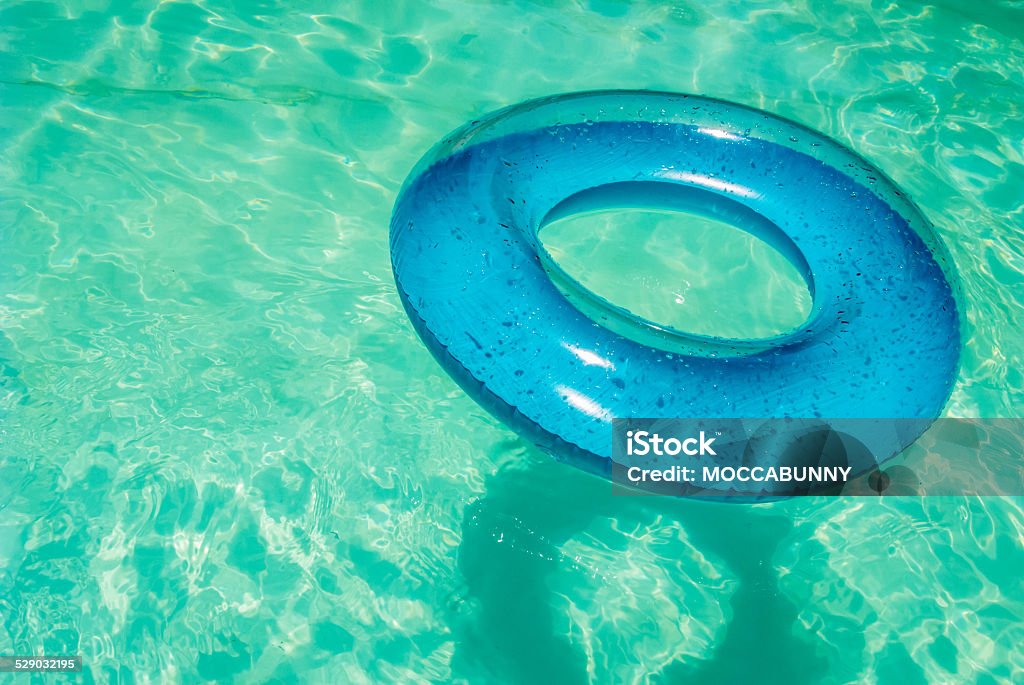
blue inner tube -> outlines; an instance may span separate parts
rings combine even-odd
[[[453,133],[423,159],[404,185],[394,209],[390,235],[394,274],[402,302],[420,337],[452,377],[485,408],[551,454],[593,472],[610,475],[612,417],[770,417],[935,418],[950,395],[960,356],[960,321],[950,260],[918,209],[875,167],[830,139],[799,125],[750,108],[701,97],[661,93],[616,91],[573,94],[527,102],[492,114]],[[805,278],[813,303],[811,316],[799,329],[770,339],[737,340],[694,335],[644,320],[597,297],[560,270],[539,242],[538,233],[551,220],[594,206],[669,206],[721,217],[767,241],[788,258]]]

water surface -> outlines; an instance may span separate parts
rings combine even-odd
[[[913,196],[949,246],[965,283],[968,322],[961,374],[946,413],[953,416],[1019,416],[1024,402],[1024,194],[1024,11],[1018,2],[856,3],[839,13],[833,3],[471,2],[314,3],[298,10],[267,3],[5,2],[0,9],[0,366],[0,654],[82,654],[87,682],[297,681],[320,682],[1007,683],[1024,681],[1024,514],[1020,499],[801,500],[749,508],[607,496],[607,485],[547,460],[474,405],[434,363],[403,315],[390,273],[386,228],[397,189],[418,158],[449,130],[494,108],[558,91],[626,87],[695,92],[748,104],[798,120],[843,142],[882,168]],[[672,260],[655,226],[645,253]]]

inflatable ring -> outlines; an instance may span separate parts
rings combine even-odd
[[[390,237],[393,268],[400,298],[418,334],[449,374],[485,408],[545,450],[592,472],[611,474],[611,419],[635,417],[814,417],[937,418],[949,396],[959,361],[960,322],[950,261],[919,210],[879,170],[844,147],[800,125],[747,107],[701,97],[662,93],[615,91],[572,94],[531,101],[493,113],[456,131],[428,153],[403,186],[393,212]],[[595,296],[559,269],[537,237],[547,222],[593,206],[682,205],[720,216],[770,242],[803,273],[812,298],[812,314],[798,330],[760,340],[727,340],[694,335],[646,321]]]

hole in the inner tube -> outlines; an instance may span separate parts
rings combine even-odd
[[[594,188],[574,195],[553,208],[540,225],[541,257],[554,282],[577,307],[611,329],[629,335],[608,322],[613,319],[628,327],[667,330],[667,334],[718,339],[727,346],[755,348],[803,327],[813,308],[813,281],[802,253],[779,228],[740,203],[708,191],[662,182],[624,182]]]

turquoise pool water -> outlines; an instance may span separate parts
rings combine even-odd
[[[271,3],[5,3],[0,6],[0,365],[0,654],[82,654],[85,682],[297,682],[1014,683],[1024,681],[1024,513],[1020,498],[809,499],[749,507],[609,496],[607,484],[547,460],[479,409],[446,377],[416,338],[394,291],[387,249],[387,223],[398,188],[417,159],[447,131],[487,111],[534,96],[588,88],[639,87],[702,93],[763,108],[822,130],[882,167],[915,198],[947,243],[963,276],[969,325],[960,376],[946,413],[952,416],[1018,417],[1024,404],[1024,148],[1024,10],[1018,2],[856,3],[839,12],[832,3],[439,2],[313,3],[289,11]],[[717,327],[730,326],[713,297],[717,276],[686,256],[693,269],[679,283],[642,283],[642,268],[627,276],[652,290],[650,313],[671,320],[706,314]],[[773,253],[759,250],[731,282],[754,328],[769,327],[806,296],[780,276],[767,314],[743,296],[743,283],[762,283]],[[595,231],[562,235],[567,260],[593,258],[589,286],[606,289],[614,276],[616,223],[595,219]],[[662,224],[646,226],[651,272],[670,274],[677,259]],[[715,242],[703,233],[683,248],[698,256]],[[730,259],[743,266],[742,245],[730,243]]]

